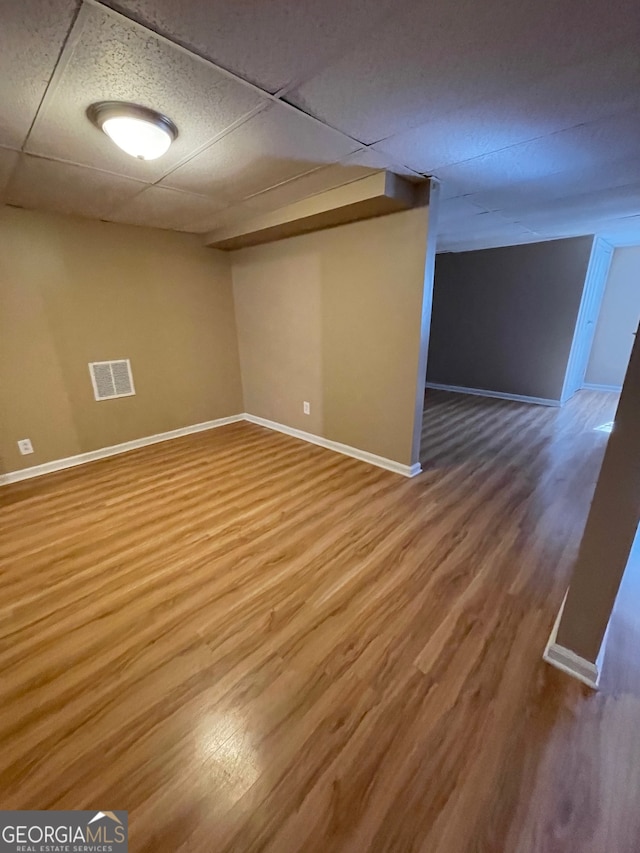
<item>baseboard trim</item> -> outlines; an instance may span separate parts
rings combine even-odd
[[[9,472],[0,477],[0,485],[5,485],[36,477],[85,464],[90,462],[117,455],[150,445],[230,424],[244,420],[244,413],[232,416],[221,418],[145,437],[65,458],[52,461],[13,472]]]
[[[577,655],[570,650],[556,643],[547,647],[543,657],[546,662],[558,669],[578,680],[592,689],[598,690],[599,672],[597,665]]]
[[[413,477],[421,473],[422,469],[419,463],[410,466],[334,441],[247,413],[244,417],[247,421],[333,451],[407,477]]]
[[[567,590],[557,616],[543,655],[543,660],[557,669],[578,680],[592,689],[597,690],[599,682],[606,638],[603,643],[596,663],[591,662],[556,642],[558,630],[568,594]]]
[[[610,392],[621,393],[622,389],[622,386],[606,385],[590,383],[585,383],[581,386],[581,390],[590,390],[604,392]]]
[[[18,482],[63,470],[124,453],[153,444],[243,421],[247,421],[291,436],[401,475],[407,477],[413,477],[421,473],[422,469],[420,463],[410,466],[318,436],[246,413],[236,415],[205,422],[103,448],[0,475],[0,486]]]
[[[560,400],[551,399],[512,394],[503,392],[449,385],[430,382],[426,382],[426,387],[428,388],[464,394],[494,398],[540,405],[555,407],[561,407],[562,404]]]

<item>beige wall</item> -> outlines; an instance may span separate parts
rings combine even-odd
[[[422,207],[233,253],[233,276],[245,405],[247,412],[406,464],[418,461],[413,447],[417,389],[421,350],[426,348],[421,321],[426,291],[430,297],[431,281],[425,290],[425,270],[428,234],[428,207]],[[311,416],[303,415],[304,400],[311,402]]]
[[[27,231],[7,227],[6,216],[0,222],[0,473],[37,463],[66,457],[82,452],[54,339],[49,326],[43,297],[41,293],[37,259]],[[23,457],[18,454],[16,443],[20,438],[31,438],[36,452],[32,455]],[[21,256],[22,275],[15,274],[14,259]]]
[[[321,265],[318,254],[290,250],[287,244],[278,243],[233,261],[234,292],[242,371],[245,410],[265,418],[316,434],[322,434],[323,425]],[[310,416],[303,415],[303,401],[310,402]]]
[[[243,411],[229,256],[203,247],[196,236],[5,208],[0,211],[0,456],[6,472]],[[91,361],[130,357],[137,396],[95,402],[87,365]],[[27,457],[19,455],[16,443],[20,438],[31,438],[35,452]]]
[[[431,280],[425,289],[429,213],[427,206],[233,253],[204,248],[195,236],[7,208],[0,209],[0,471],[11,471],[244,411],[409,465],[417,461],[416,424],[421,409],[420,364],[426,352],[424,312],[430,296]],[[95,402],[88,369],[89,361],[131,358],[136,396]],[[35,453],[21,457],[16,442],[24,437],[32,440]],[[303,415],[303,400],[311,403],[311,415]]]
[[[588,660],[595,663],[634,540],[640,519],[640,340],[636,337],[615,419],[615,425],[609,439],[558,631],[556,642]]]
[[[640,320],[640,247],[615,248],[599,315],[585,379],[585,383],[621,388],[627,367],[636,329]]]

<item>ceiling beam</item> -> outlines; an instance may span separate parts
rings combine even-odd
[[[240,223],[214,230],[205,236],[205,245],[226,250],[232,250],[259,244],[407,209],[427,202],[423,184],[414,184],[388,171],[382,171],[364,178],[310,197],[272,212],[248,219]]]

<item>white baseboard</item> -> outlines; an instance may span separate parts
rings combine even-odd
[[[622,386],[608,385],[589,383],[584,382],[581,388],[585,390],[589,390],[605,392],[610,392],[621,393],[622,389]]]
[[[599,672],[597,665],[577,655],[568,649],[555,643],[547,647],[543,656],[544,660],[551,665],[585,684],[594,690],[598,688]]]
[[[221,418],[130,441],[61,459],[52,461],[20,470],[8,473],[0,477],[0,485],[5,485],[40,476],[134,450],[149,445],[234,423],[244,420],[244,413],[232,416]]]
[[[521,395],[511,394],[503,392],[449,385],[430,382],[426,382],[426,387],[428,388],[464,394],[494,398],[540,405],[555,407],[560,407],[562,404],[560,400],[543,398]]]
[[[285,434],[342,454],[407,477],[413,477],[421,473],[422,469],[419,463],[410,466],[337,442],[253,415],[247,413],[244,418],[250,422]]]
[[[585,684],[591,688],[597,691],[602,668],[602,664],[608,631],[605,634],[598,657],[595,663],[591,662],[556,642],[558,630],[568,593],[567,591],[557,616],[543,655],[545,661],[556,668]]]
[[[413,477],[422,472],[420,464],[408,466],[380,456],[249,414],[242,413],[126,442],[116,445],[49,462],[0,475],[0,486],[22,481],[123,453],[153,444],[245,420],[357,459],[407,477]]]

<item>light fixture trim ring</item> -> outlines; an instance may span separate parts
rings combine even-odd
[[[178,129],[174,122],[167,116],[153,109],[131,102],[115,101],[111,100],[93,103],[87,108],[86,113],[91,123],[103,132],[102,126],[107,119],[122,117],[134,118],[154,124],[164,130],[169,135],[172,143],[178,136]]]

